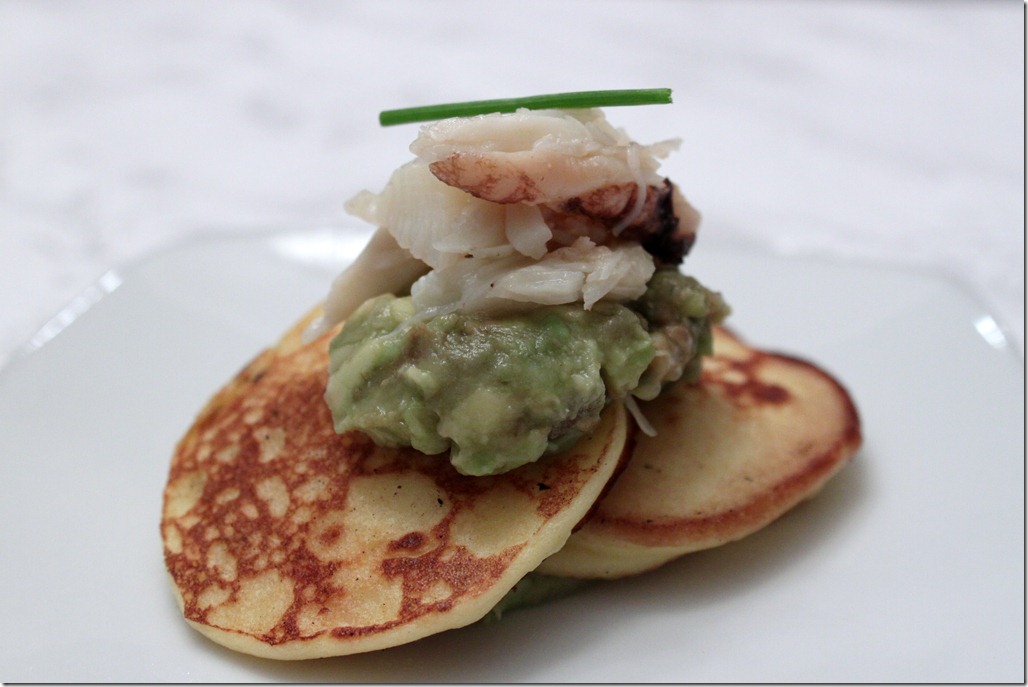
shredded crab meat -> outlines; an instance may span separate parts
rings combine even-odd
[[[621,238],[647,242],[647,247],[662,263],[677,264],[692,245],[700,216],[673,185],[658,174],[659,161],[679,146],[677,139],[644,146],[630,139],[625,132],[610,125],[599,110],[541,111],[520,110],[514,113],[448,119],[424,127],[411,148],[439,180],[476,198],[509,206],[537,206],[559,245],[568,245],[582,235],[598,243],[609,243]]]
[[[666,155],[677,143],[668,141],[652,146],[639,146],[622,131],[611,126],[599,110],[519,110],[513,113],[480,115],[475,117],[446,119],[424,127],[411,147],[412,152],[430,165],[432,172],[444,182],[480,198],[494,202],[538,204],[560,202],[604,186],[630,184],[643,187],[663,181],[657,173],[659,156]]]
[[[410,283],[426,272],[427,266],[398,245],[392,235],[384,229],[379,229],[373,235],[369,242],[348,269],[344,270],[334,281],[324,302],[323,314],[312,322],[303,333],[303,340],[311,341],[344,320],[366,300],[384,293],[396,293],[406,289]]]
[[[445,268],[433,270],[422,277],[412,286],[411,293],[416,309],[421,311],[453,304],[458,309],[472,311],[515,310],[535,304],[552,305],[581,302],[587,310],[603,298],[619,301],[632,300],[642,295],[655,268],[652,258],[639,244],[623,244],[613,248],[597,245],[582,237],[575,244],[550,252],[538,261],[519,255],[497,260],[468,259]]]
[[[325,315],[313,331],[323,331],[346,318],[363,298],[385,292],[401,293],[409,288],[420,317],[461,309],[487,312],[522,309],[535,304],[581,303],[588,309],[601,300],[627,301],[641,296],[656,264],[678,264],[692,243],[700,217],[675,186],[658,174],[659,160],[678,147],[677,140],[642,146],[608,123],[599,110],[521,110],[511,113],[447,119],[423,127],[410,149],[418,157],[396,170],[381,193],[361,192],[345,205],[349,212],[381,228],[369,247],[335,283],[326,302]],[[377,266],[390,261],[396,268],[388,276]]]
[[[538,259],[546,253],[552,232],[538,208],[520,205],[502,205],[481,200],[439,181],[423,162],[416,160],[397,169],[379,195],[364,190],[347,203],[346,208],[349,212],[377,226],[386,228],[400,246],[432,268],[443,268],[469,256],[479,258],[499,258],[517,253]]]
[[[632,416],[640,430],[646,435],[652,437],[658,436],[655,428],[644,415],[641,409],[633,396],[629,394],[622,399],[623,404]]]
[[[635,189],[631,206],[611,229],[611,233],[617,236],[638,219],[646,202],[648,185],[644,182],[640,162],[640,149],[637,143],[629,143],[626,157],[630,170],[634,173]]]

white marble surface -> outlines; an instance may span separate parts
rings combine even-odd
[[[540,2],[75,2],[45,3],[7,0],[0,5],[0,364],[65,304],[109,269],[205,232],[230,232],[340,221],[343,201],[363,187],[378,188],[406,155],[414,127],[378,128],[377,111],[388,107],[567,90],[666,86],[675,89],[675,106],[613,110],[610,117],[644,142],[680,135],[683,149],[664,167],[706,215],[697,250],[716,244],[890,265],[949,274],[965,283],[996,315],[1016,351],[1024,346],[1024,7],[1016,2]]]

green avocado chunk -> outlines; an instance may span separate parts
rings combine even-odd
[[[338,433],[361,430],[382,446],[411,446],[426,454],[450,453],[450,461],[463,475],[499,474],[568,448],[598,424],[600,414],[610,399],[622,399],[633,393],[643,399],[655,397],[663,386],[688,372],[708,336],[711,316],[722,317],[725,310],[719,297],[675,270],[658,270],[646,295],[634,304],[599,302],[587,311],[579,304],[543,306],[528,311],[494,316],[457,312],[428,317],[417,317],[410,298],[386,294],[367,301],[353,314],[330,344],[330,378],[325,395]]]

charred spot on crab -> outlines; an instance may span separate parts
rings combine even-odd
[[[608,185],[556,204],[539,206],[545,222],[554,232],[553,248],[569,244],[572,237],[586,236],[599,245],[609,245],[616,241],[626,240],[639,243],[654,257],[658,266],[680,264],[693,245],[700,217],[698,212],[689,204],[670,180],[665,179],[663,185],[647,185],[645,200],[637,208],[637,199],[640,187],[633,184]]]
[[[648,191],[648,198],[639,219],[625,228],[621,235],[622,238],[638,241],[656,260],[659,265],[675,265],[680,264],[693,245],[699,220],[699,214],[681,195],[670,180],[665,179],[663,187],[649,186]]]

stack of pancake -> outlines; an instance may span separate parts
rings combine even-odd
[[[460,476],[445,457],[377,446],[361,433],[336,434],[323,395],[328,375],[328,342],[338,328],[304,344],[300,334],[319,313],[314,311],[251,363],[211,399],[175,450],[165,494],[161,528],[168,571],[186,620],[210,639],[235,650],[268,658],[299,659],[351,654],[389,647],[480,620],[529,573],[580,579],[614,578],[643,573],[686,553],[731,542],[760,529],[821,488],[853,455],[861,441],[858,417],[849,395],[829,374],[805,361],[755,350],[722,328],[715,328],[714,354],[707,358],[698,384],[679,383],[641,409],[657,434],[643,435],[620,404],[609,405],[600,427],[571,450],[496,476]]]

